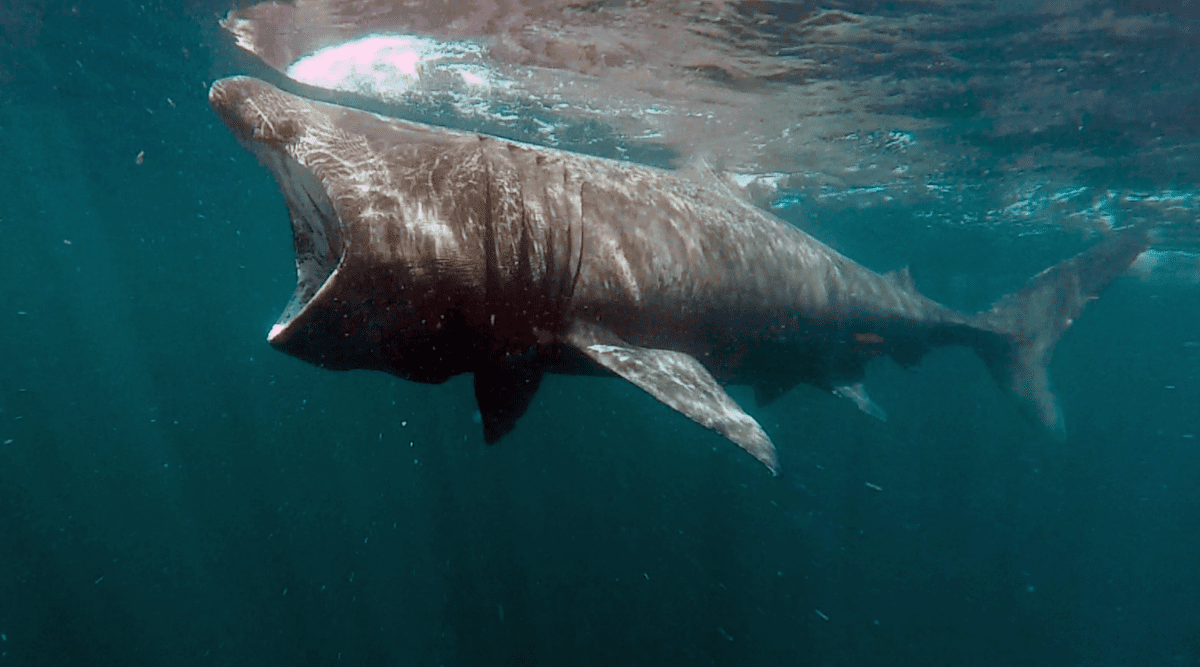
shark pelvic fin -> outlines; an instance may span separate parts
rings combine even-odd
[[[860,381],[851,385],[838,386],[833,389],[833,393],[838,396],[851,400],[863,412],[881,421],[887,422],[887,416],[885,411],[873,401],[869,398],[863,385]]]
[[[568,333],[568,342],[597,364],[641,388],[663,403],[698,423],[723,435],[741,447],[765,465],[774,474],[778,474],[779,467],[774,446],[759,424],[742,410],[698,360],[687,354],[668,350],[643,348],[630,345],[611,333],[595,325],[576,322]]]
[[[755,383],[753,387],[756,404],[760,407],[769,405],[795,386],[799,382],[791,378],[781,379],[777,378],[773,378],[768,380],[761,380]]]

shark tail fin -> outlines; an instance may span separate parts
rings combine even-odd
[[[1097,245],[1036,275],[1020,290],[1002,298],[972,320],[972,325],[999,335],[978,337],[975,348],[1000,386],[1010,392],[1024,411],[1060,438],[1066,435],[1063,418],[1049,381],[1048,366],[1055,345],[1089,302],[1095,300],[1099,291],[1124,272],[1151,243],[1152,225],[1139,225],[1116,232]]]

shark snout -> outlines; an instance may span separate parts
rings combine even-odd
[[[209,93],[210,106],[237,137],[247,143],[260,142],[270,145],[283,146],[296,139],[302,132],[301,123],[290,115],[279,90],[262,81],[250,77],[236,76],[218,80],[211,85]]]
[[[215,81],[209,89],[209,102],[211,107],[228,127],[239,136],[248,134],[247,130],[252,130],[251,126],[243,111],[247,102],[252,97],[255,80],[245,77],[232,77]]]
[[[289,96],[268,83],[253,78],[237,76],[213,82],[209,92],[210,106],[230,129],[241,144],[250,150],[276,177],[289,208],[296,252],[297,286],[292,299],[268,335],[269,342],[303,358],[310,358],[302,344],[292,340],[299,325],[315,302],[321,302],[323,292],[335,275],[342,256],[343,244],[339,215],[328,195],[324,182],[310,166],[294,154],[295,144],[305,133],[313,114],[310,103]],[[326,312],[319,303],[315,309],[321,313]]]

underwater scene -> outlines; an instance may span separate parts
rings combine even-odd
[[[0,667],[8,665],[1159,665],[1200,666],[1200,68],[1200,4],[1159,0],[950,0],[795,2],[699,0],[104,0],[11,0],[0,9]]]

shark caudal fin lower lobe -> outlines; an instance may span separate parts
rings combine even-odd
[[[1023,410],[1059,437],[1065,436],[1063,417],[1050,386],[1047,368],[1055,345],[1064,333],[1101,290],[1125,271],[1150,244],[1152,225],[1140,225],[1119,230],[1087,251],[1047,269],[1030,279],[1024,288],[1000,299],[989,309],[977,315],[972,322],[975,327],[999,334],[999,336],[981,336],[974,345],[998,383],[1016,398]]]

